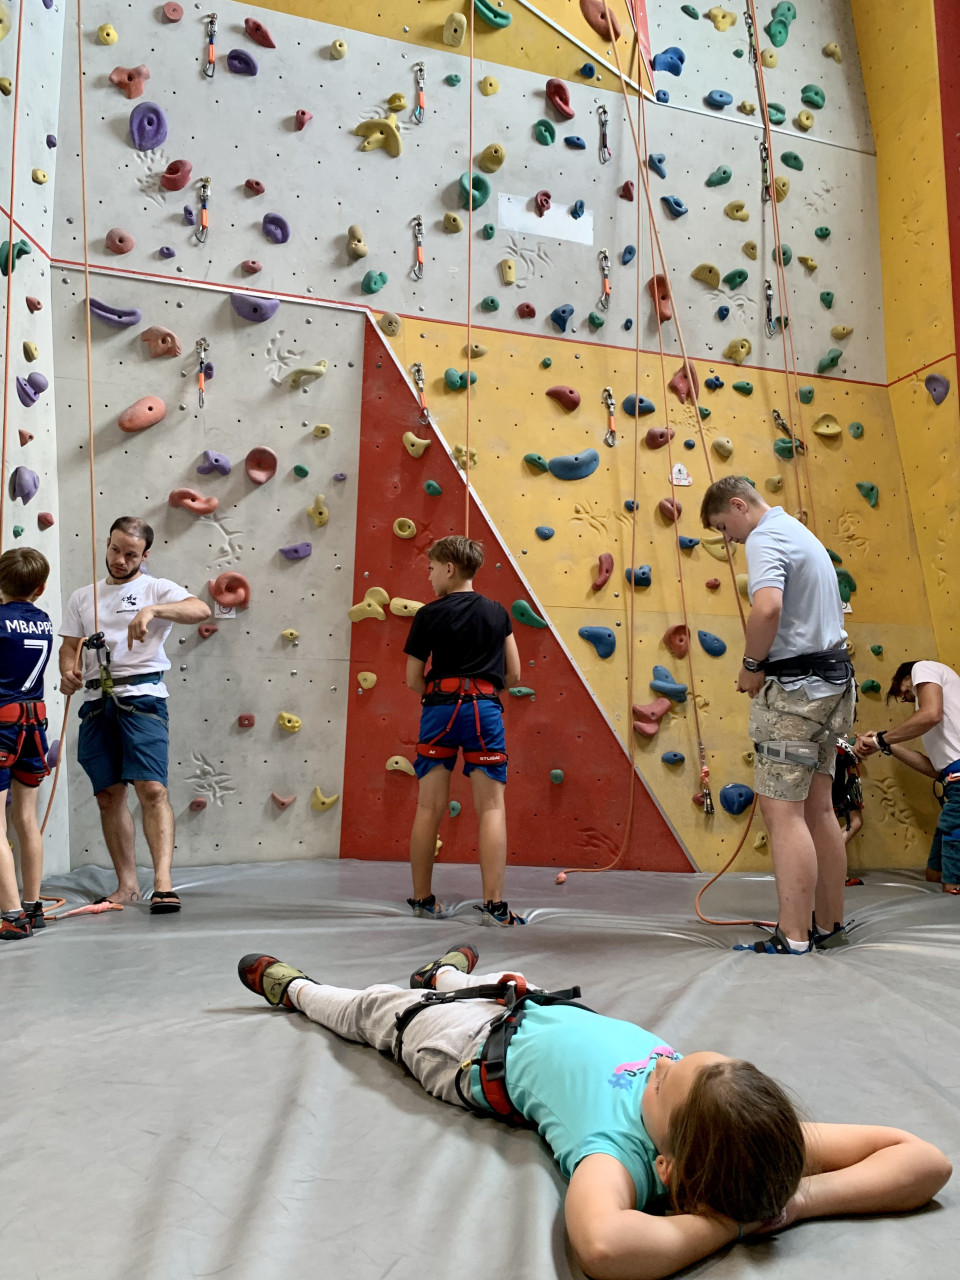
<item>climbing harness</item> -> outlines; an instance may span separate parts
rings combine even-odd
[[[425,112],[425,67],[423,62],[417,62],[413,68],[415,73],[417,90],[417,101],[412,113],[412,121],[418,125],[423,124]]]
[[[423,238],[423,222],[422,215],[417,215],[412,221],[414,231],[416,255],[412,271],[414,277],[418,280],[423,279],[424,269]]]
[[[776,336],[777,330],[777,325],[773,317],[773,290],[772,281],[767,277],[764,282],[764,288],[766,315],[766,330],[767,336]]]
[[[612,152],[608,145],[607,129],[608,127],[608,112],[606,106],[601,104],[598,108],[600,134],[599,155],[600,163],[604,164],[608,162],[612,159]]]
[[[422,364],[418,361],[409,366],[418,391],[421,412],[417,421],[422,425],[429,425],[431,421],[425,398],[425,382]]]
[[[607,249],[603,247],[599,254],[599,258],[602,277],[602,292],[598,300],[597,307],[602,310],[607,310],[609,306],[611,293],[610,272],[610,260]]]
[[[762,203],[770,202],[771,197],[771,182],[769,156],[769,149],[765,140],[760,142],[760,153],[762,178],[761,197]]]
[[[603,440],[605,445],[612,448],[617,444],[617,437],[615,420],[616,402],[610,386],[604,388],[601,394],[601,398],[607,409],[608,417],[608,428]]]
[[[848,649],[844,645],[832,649],[808,653],[773,661],[765,661],[762,665],[766,677],[791,680],[814,677],[836,685],[845,685],[853,678],[854,672]]]
[[[428,680],[424,697],[436,695],[456,695],[456,701],[446,726],[428,742],[418,742],[416,754],[435,760],[455,758],[461,749],[457,746],[438,745],[440,739],[450,731],[464,702],[470,702],[473,706],[476,735],[480,743],[480,749],[463,749],[464,763],[482,766],[507,764],[508,758],[507,752],[487,749],[482,735],[478,702],[482,700],[496,701],[499,706],[499,695],[496,686],[490,681],[468,677],[449,677]]]
[[[210,177],[201,177],[199,181],[200,223],[195,229],[195,239],[202,244],[207,240],[209,227],[208,218],[208,205],[211,181]]]
[[[203,409],[205,401],[205,387],[206,355],[210,347],[205,337],[200,337],[195,344],[198,357],[198,402],[199,408]]]
[[[38,781],[52,772],[45,762],[45,754],[40,731],[47,728],[46,708],[44,702],[39,700],[19,701],[0,706],[0,724],[15,725],[19,730],[16,744],[11,752],[0,749],[0,768],[12,768],[16,777],[15,765],[28,733],[32,733],[37,757],[44,761],[44,772],[29,775]]]
[[[212,79],[216,71],[215,52],[215,41],[217,32],[218,14],[211,13],[206,16],[207,42],[208,40],[207,63],[201,70],[205,78]]]

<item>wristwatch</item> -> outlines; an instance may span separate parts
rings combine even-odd
[[[765,664],[763,660],[759,660],[746,656],[742,657],[742,665],[748,672],[755,673],[763,672]]]
[[[885,731],[878,731],[875,736],[878,747],[881,753],[888,756],[892,755],[892,747],[886,742]]]

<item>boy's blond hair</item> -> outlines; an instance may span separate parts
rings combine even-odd
[[[430,560],[443,564],[450,563],[454,565],[462,579],[471,580],[484,562],[483,543],[463,536],[450,535],[439,539],[428,549],[427,555]]]

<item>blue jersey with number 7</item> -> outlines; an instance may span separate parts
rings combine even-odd
[[[53,641],[53,628],[49,616],[35,605],[24,600],[0,604],[0,705],[28,700],[39,700],[43,698],[44,672],[51,653]]]

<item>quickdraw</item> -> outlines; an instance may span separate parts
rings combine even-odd
[[[421,411],[418,421],[421,425],[430,425],[430,414],[426,404],[425,395],[425,381],[423,368],[421,362],[416,362],[409,367],[417,387]]]
[[[423,62],[417,62],[413,68],[416,77],[417,95],[417,101],[412,113],[412,121],[419,125],[423,123],[425,114],[425,67]]]
[[[208,41],[207,62],[201,71],[205,78],[212,79],[216,72],[215,51],[215,41],[217,32],[218,16],[215,12],[206,16],[207,39]]]
[[[709,784],[710,771],[706,759],[706,751],[704,745],[700,740],[698,747],[700,766],[701,795],[703,812],[705,816],[712,816],[715,811]]]
[[[773,287],[771,279],[767,278],[764,283],[764,288],[766,312],[766,331],[768,336],[776,336],[777,330],[777,326],[773,316]]]
[[[756,65],[758,58],[757,45],[755,31],[751,14],[748,8],[744,13],[745,24],[748,36],[750,48],[750,58],[752,63]]]
[[[761,197],[762,203],[770,202],[771,196],[771,183],[769,157],[769,150],[765,140],[760,142],[760,152],[762,175],[762,184]]]
[[[198,359],[198,402],[199,408],[204,409],[205,397],[206,355],[211,347],[204,336],[196,341],[196,348]]]
[[[610,272],[610,259],[607,251],[604,247],[599,254],[599,258],[602,275],[602,292],[597,304],[599,309],[603,310],[607,310],[609,306],[611,293]]]
[[[606,446],[615,447],[617,440],[615,422],[616,402],[611,387],[605,387],[602,392],[601,398],[607,409],[608,417],[608,428],[603,441]]]
[[[607,134],[608,120],[608,110],[602,103],[598,108],[600,132],[599,159],[602,164],[609,162],[612,158],[612,152],[609,147]]]
[[[199,181],[200,221],[195,230],[195,237],[198,243],[204,243],[207,239],[209,227],[208,208],[211,181],[210,177],[203,177]]]
[[[417,215],[412,221],[414,231],[416,251],[415,262],[412,269],[412,273],[415,278],[419,280],[423,278],[424,270],[423,237],[423,221],[421,215]]]

